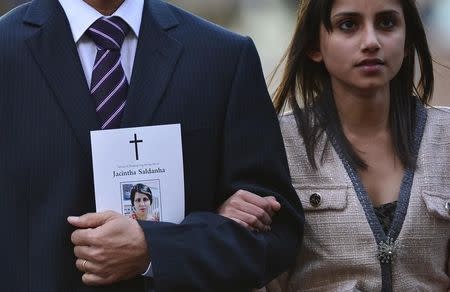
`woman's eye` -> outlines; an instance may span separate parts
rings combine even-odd
[[[383,29],[390,29],[395,26],[395,21],[393,19],[389,18],[384,18],[386,19],[381,20],[379,24],[379,26]]]
[[[347,20],[348,21],[344,21],[339,24],[339,28],[344,31],[348,31],[353,29],[357,26],[356,25],[353,21]]]
[[[147,198],[143,198],[143,201],[146,202],[150,199]]]

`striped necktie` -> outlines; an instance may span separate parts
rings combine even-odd
[[[97,52],[92,74],[92,79],[90,89],[91,94],[95,100],[96,110],[102,129],[110,129],[120,127],[122,115],[125,107],[128,88],[128,82],[121,64],[121,55],[120,50],[126,35],[129,31],[128,23],[116,16],[108,18],[100,18],[91,25],[87,31],[87,35],[93,40],[97,47]]]

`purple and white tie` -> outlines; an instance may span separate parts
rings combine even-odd
[[[110,129],[120,127],[122,115],[125,107],[128,88],[128,82],[121,64],[120,54],[120,50],[126,35],[129,31],[129,26],[125,21],[118,17],[114,16],[109,18],[101,18],[94,22],[86,32],[89,37],[93,40],[97,47],[97,53],[93,69],[90,91],[95,100],[96,110],[101,125],[101,129]]]

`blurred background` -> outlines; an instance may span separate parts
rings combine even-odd
[[[252,37],[258,49],[263,66],[264,73],[268,77],[276,66],[288,45],[295,25],[297,0],[167,0],[170,2],[236,32]],[[435,72],[436,86],[433,101],[434,105],[443,105],[450,106],[450,69],[445,67],[450,67],[450,0],[417,0],[426,29],[435,63]],[[19,0],[0,0],[0,16],[14,7],[27,1]],[[269,88],[273,90],[273,84]]]

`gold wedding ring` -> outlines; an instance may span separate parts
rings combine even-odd
[[[83,272],[87,273],[85,272],[88,272],[86,270],[86,266],[87,260],[85,260],[87,259],[83,260],[82,264],[82,268]]]

